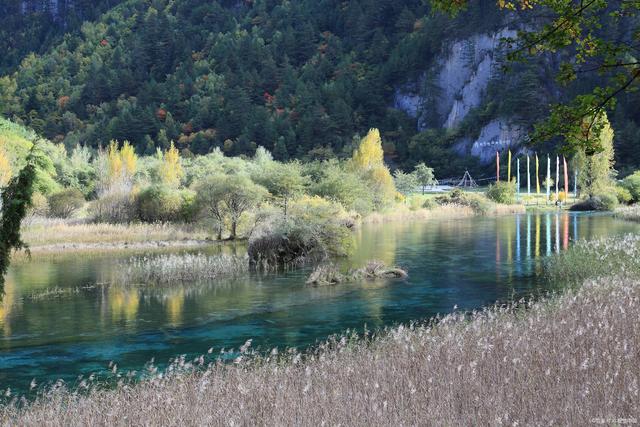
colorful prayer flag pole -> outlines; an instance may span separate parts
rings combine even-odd
[[[539,159],[537,153],[536,154],[535,160],[536,162],[536,170],[535,174],[536,178],[536,193],[539,197],[540,194],[540,190],[539,173]]]
[[[550,196],[550,190],[551,170],[550,161],[550,157],[548,154],[547,159],[547,171],[546,190],[546,195],[547,201],[549,200]]]
[[[518,158],[516,159],[517,167],[517,194],[519,198],[520,192],[520,159]]]
[[[565,196],[568,200],[569,194],[569,186],[568,171],[568,167],[567,163],[566,158],[567,157],[563,156],[564,182],[564,190]]]
[[[498,150],[496,153],[496,181],[499,182],[500,182],[500,158]]]
[[[531,156],[527,155],[527,195],[530,196],[531,190],[530,171],[530,157]]]
[[[556,156],[556,173],[555,188],[555,192],[556,200],[558,200],[559,190],[558,192],[559,180],[559,156]]]

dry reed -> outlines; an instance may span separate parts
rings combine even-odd
[[[195,241],[206,241],[210,235],[205,231],[191,227],[169,224],[123,224],[89,223],[76,222],[65,220],[43,219],[26,226],[23,232],[23,238],[34,250],[65,246],[71,248],[75,245],[85,245],[89,247],[96,244],[129,244],[162,241],[166,242],[190,240]]]
[[[249,272],[249,260],[247,255],[241,256],[223,254],[215,255],[199,254],[170,254],[151,256],[133,257],[122,263],[114,271],[110,282],[117,284],[134,284],[165,285],[179,283],[186,283],[241,275]]]
[[[640,205],[635,205],[631,206],[623,207],[615,210],[615,217],[626,220],[640,222]]]

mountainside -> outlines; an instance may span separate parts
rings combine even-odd
[[[322,158],[351,154],[354,135],[362,134],[373,126],[381,128],[387,157],[392,164],[409,166],[423,160],[434,166],[440,175],[461,174],[465,167],[477,168],[477,160],[489,161],[496,149],[521,147],[533,122],[545,116],[549,103],[563,95],[553,82],[554,58],[543,58],[517,66],[506,76],[501,70],[504,61],[499,38],[515,34],[514,20],[496,10],[494,1],[478,1],[456,20],[431,12],[422,0],[334,0],[264,1],[140,0],[91,2],[75,0],[40,1],[0,2],[4,32],[17,25],[24,31],[13,37],[1,66],[11,76],[0,80],[0,110],[51,139],[72,146],[83,143],[94,147],[107,144],[110,139],[130,140],[140,153],[153,153],[157,147],[167,148],[173,139],[184,152],[205,153],[218,146],[229,155],[252,154],[259,145],[271,150],[277,159],[297,157]],[[622,165],[640,164],[640,156],[633,149],[639,138],[637,96],[632,95],[613,119],[619,151],[625,154]],[[16,57],[24,56],[19,66]]]

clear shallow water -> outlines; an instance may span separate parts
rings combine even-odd
[[[460,309],[473,309],[543,290],[546,285],[539,277],[544,257],[567,248],[577,239],[640,232],[640,226],[603,215],[550,213],[501,217],[442,221],[394,223],[365,226],[356,232],[356,253],[343,265],[358,267],[371,258],[406,267],[410,274],[407,281],[380,281],[316,288],[304,285],[309,269],[297,270],[281,274],[166,289],[148,289],[113,287],[81,288],[108,279],[119,261],[132,255],[86,257],[77,255],[14,265],[8,274],[4,298],[0,306],[0,389],[27,390],[33,377],[41,384],[61,378],[73,383],[79,375],[105,371],[110,361],[117,363],[120,370],[138,370],[153,357],[159,365],[180,354],[200,355],[212,347],[216,353],[222,348],[237,348],[249,339],[262,348],[291,346],[302,347],[349,328],[375,328],[450,312],[456,304]]]

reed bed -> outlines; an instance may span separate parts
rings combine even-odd
[[[566,286],[577,286],[587,279],[597,277],[607,277],[617,274],[631,275],[635,277],[640,277],[640,234],[629,234],[624,236],[615,238],[605,238],[588,241],[577,242],[572,248],[546,260],[545,265],[545,274],[548,281]]]
[[[634,206],[623,207],[615,210],[615,217],[626,220],[640,222],[640,205],[632,205]]]
[[[290,351],[283,356],[274,351],[268,356],[251,357],[250,341],[234,354],[234,364],[209,363],[211,354],[188,361],[181,357],[163,374],[148,366],[151,378],[135,385],[123,384],[115,390],[105,390],[81,383],[87,392],[71,392],[62,387],[54,388],[31,403],[15,402],[0,408],[0,422],[5,425],[41,426],[46,425],[377,425],[555,425],[621,424],[637,422],[640,415],[640,321],[640,281],[622,276],[593,281],[549,300],[496,307],[471,314],[457,313],[434,322],[386,330],[376,335],[335,337],[306,355]]]
[[[197,254],[166,254],[154,256],[133,257],[119,265],[110,281],[112,283],[125,285],[132,284],[165,285],[179,283],[185,283],[216,279],[222,277],[233,277],[249,273],[249,260],[247,255],[242,256],[225,254],[211,255],[199,253]]]
[[[23,231],[23,239],[36,250],[38,246],[55,245],[57,244],[71,246],[75,244],[114,243],[128,243],[158,241],[204,240],[209,239],[209,233],[195,228],[169,224],[126,224],[88,223],[75,221],[48,219],[42,219],[29,224]]]

